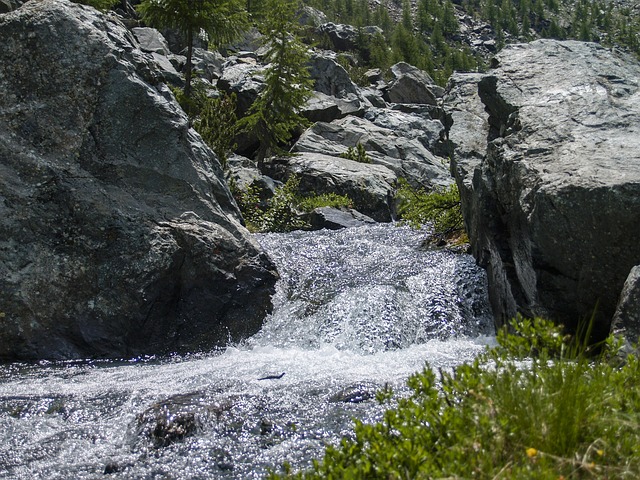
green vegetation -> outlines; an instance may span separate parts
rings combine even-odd
[[[432,224],[435,234],[451,239],[456,239],[460,242],[467,240],[464,233],[464,225],[458,188],[455,183],[448,187],[433,190],[429,192],[424,189],[413,189],[405,179],[400,179],[396,196],[398,214],[403,221],[415,228],[419,228],[425,224]]]
[[[638,478],[640,470],[640,361],[636,356],[618,357],[620,344],[611,338],[605,343],[601,354],[595,358],[586,354],[580,342],[563,335],[561,329],[544,320],[525,320],[521,318],[511,324],[512,334],[505,328],[498,333],[499,346],[488,349],[473,362],[461,365],[452,371],[436,371],[428,365],[408,380],[411,396],[397,400],[397,406],[388,410],[379,424],[356,423],[354,439],[343,439],[340,445],[327,447],[324,459],[315,463],[311,471],[296,474],[286,473],[286,478],[313,479],[433,479],[439,478],[524,479],[585,479],[590,478],[627,479]],[[378,401],[389,402],[393,394],[387,389],[378,394]]]
[[[292,131],[306,124],[307,120],[298,113],[299,108],[304,105],[312,93],[313,84],[307,66],[310,55],[308,49],[301,41],[296,32],[295,14],[297,5],[296,0],[265,0],[263,28],[264,40],[267,47],[266,60],[269,64],[265,71],[265,87],[251,107],[247,116],[240,120],[244,130],[255,133],[260,143],[257,155],[259,168],[265,159],[272,154],[286,152],[280,147],[288,142],[292,135]]]
[[[275,194],[270,199],[264,200],[262,193],[256,186],[250,186],[246,191],[242,191],[232,184],[230,185],[245,220],[248,229],[253,232],[287,232],[300,229],[306,229],[310,227],[303,219],[304,213],[308,213],[316,208],[325,207],[351,207],[353,202],[348,196],[331,193],[305,196],[299,195],[300,179],[293,174],[285,184],[275,190]]]
[[[297,206],[302,212],[310,212],[317,208],[327,207],[338,208],[344,208],[342,207],[350,208],[353,206],[353,202],[347,195],[340,195],[333,193],[324,193],[326,194],[315,195],[299,198],[299,202]]]
[[[74,0],[75,4],[76,3],[87,5],[104,12],[107,11],[113,7],[118,3],[120,3],[120,0]]]
[[[356,147],[348,147],[347,151],[339,155],[341,156],[339,157],[355,161],[362,163],[372,163],[371,159],[367,153],[364,147],[361,143],[357,143]]]
[[[206,98],[194,123],[194,128],[201,136],[205,142],[216,154],[223,168],[225,168],[229,155],[235,147],[235,138],[239,131],[238,120],[236,114],[236,94],[227,95],[223,93],[220,97],[214,98]]]
[[[187,48],[185,71],[185,86],[184,93],[187,97],[191,97],[192,65],[192,57],[194,36],[203,33],[207,35],[210,46],[216,47],[234,40],[248,26],[246,13],[243,0],[142,0],[137,9],[144,21],[155,27],[164,28],[175,28],[186,36]]]
[[[402,20],[394,23],[389,12],[395,7],[386,0],[382,1],[375,9],[371,10],[366,0],[354,0],[345,2],[336,0],[306,0],[306,3],[324,12],[332,22],[351,24],[358,28],[370,25],[379,26],[384,33],[375,35],[359,35],[356,51],[352,52],[357,61],[357,66],[349,65],[346,71],[358,73],[369,68],[379,68],[385,71],[393,64],[403,60],[429,73],[437,83],[444,86],[448,78],[454,70],[467,71],[474,71],[482,67],[482,63],[459,38],[454,38],[459,30],[455,9],[451,0],[418,0],[416,16],[411,9],[411,3],[407,0],[402,3]],[[316,38],[316,42],[323,46],[328,47],[326,39]],[[401,2],[393,0],[396,5]]]

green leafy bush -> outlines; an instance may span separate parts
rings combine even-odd
[[[601,356],[596,359],[585,356],[579,348],[568,355],[568,340],[559,328],[544,320],[520,321],[511,324],[512,334],[506,328],[498,334],[500,345],[489,349],[472,363],[463,364],[452,371],[436,371],[427,365],[422,372],[412,375],[408,381],[412,394],[397,401],[397,407],[388,410],[380,423],[372,424],[356,423],[354,439],[342,439],[341,445],[328,447],[324,459],[314,464],[310,471],[287,476],[291,478],[320,479],[414,479],[449,478],[524,479],[639,478],[640,472],[640,391],[637,387],[640,376],[640,362],[636,356],[628,356],[622,365],[612,362],[620,345],[610,338]],[[386,391],[377,396],[383,402],[390,397],[390,391]],[[526,352],[536,352],[524,362],[520,356]]]
[[[264,206],[260,199],[260,191],[254,186],[250,186],[244,193],[236,189],[235,196],[249,230],[255,232],[287,232],[309,227],[300,217],[298,211],[299,198],[297,193],[300,181],[297,176],[292,175],[285,184],[278,188],[272,198]]]
[[[447,236],[455,236],[464,232],[464,224],[461,209],[460,195],[456,184],[429,192],[423,189],[413,189],[405,179],[400,179],[396,195],[398,214],[403,221],[415,228],[419,228],[423,225],[428,223],[432,224],[436,234],[441,234]]]
[[[261,200],[261,193],[257,187],[251,186],[245,191],[241,191],[231,182],[230,187],[235,197],[249,230],[255,232],[286,232],[301,229],[306,229],[310,227],[303,219],[302,214],[320,207],[351,207],[353,202],[348,196],[331,193],[301,197],[299,193],[300,179],[293,174],[285,184],[276,189],[274,196],[265,202]]]

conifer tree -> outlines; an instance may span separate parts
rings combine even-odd
[[[187,48],[185,71],[185,86],[184,93],[188,98],[191,94],[192,66],[192,57],[194,36],[203,31],[208,37],[209,43],[214,46],[233,41],[247,26],[243,0],[142,0],[137,8],[144,21],[159,28],[175,28],[186,36]]]
[[[295,21],[295,15],[297,4],[295,0],[266,0],[266,5],[263,29],[265,43],[267,47],[266,59],[270,65],[264,70],[265,86],[249,110],[249,115],[240,121],[243,128],[255,134],[260,144],[257,154],[258,166],[262,166],[265,158],[274,153],[282,152],[281,145],[289,140],[295,128],[307,122],[298,112],[311,95],[313,82],[308,71],[309,52],[298,36],[296,31],[299,27]]]

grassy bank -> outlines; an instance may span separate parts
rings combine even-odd
[[[310,471],[280,476],[274,474],[272,478],[339,479],[573,479],[592,478],[605,479],[640,478],[640,361],[634,356],[620,356],[620,343],[610,339],[595,359],[548,322],[519,320],[516,335],[503,331],[498,334],[499,346],[489,349],[471,364],[465,364],[450,372],[436,372],[428,366],[410,378],[411,396],[400,400],[397,407],[388,410],[382,422],[374,425],[357,424],[354,440],[343,440],[340,446],[327,448],[324,459],[316,463]],[[378,401],[388,401],[391,391],[378,394]]]

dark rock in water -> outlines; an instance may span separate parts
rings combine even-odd
[[[52,358],[117,357],[208,349],[256,332],[269,309],[276,276],[273,265],[245,229],[216,157],[191,128],[166,86],[158,81],[157,69],[150,57],[136,48],[137,43],[124,25],[92,8],[59,0],[26,3],[19,10],[0,16],[0,112],[0,324],[0,360]]]
[[[461,95],[452,114],[454,121],[450,137],[457,147],[453,167],[461,192],[464,215],[475,257],[488,271],[491,304],[499,326],[517,314],[548,317],[571,328],[596,312],[597,336],[602,337],[608,332],[620,292],[630,270],[640,259],[640,128],[640,66],[636,59],[613,53],[595,44],[570,41],[540,40],[529,44],[508,46],[497,57],[497,68],[481,78],[474,74],[468,78],[478,86],[476,91],[458,75],[454,87]],[[486,133],[488,142],[484,148],[477,133],[464,133],[474,127]],[[470,128],[456,126],[456,120],[463,120]]]
[[[317,230],[325,228],[331,230],[336,230],[346,228],[362,226],[367,224],[376,223],[373,219],[353,209],[340,209],[329,207],[323,207],[314,209],[309,216],[309,222],[312,229]]]
[[[203,408],[199,405],[193,394],[177,395],[165,401],[154,404],[137,417],[137,435],[147,437],[155,448],[164,448],[176,442],[184,440],[186,437],[194,435],[201,426],[203,419]]]
[[[358,384],[343,389],[330,397],[328,402],[335,403],[360,403],[375,398],[377,386],[373,384]]]
[[[613,321],[612,327],[615,332],[624,336],[627,341],[630,345],[636,346],[640,339],[640,265],[633,267],[629,274],[622,290]]]

